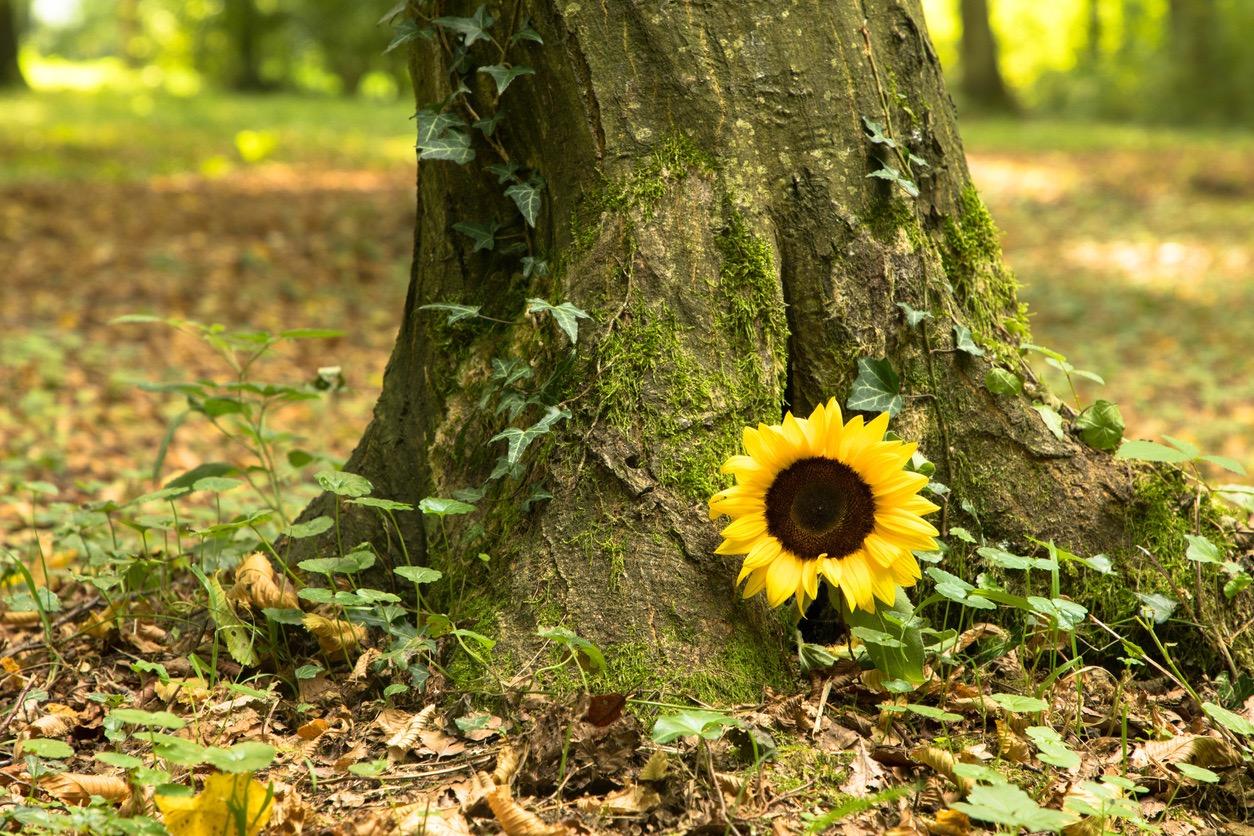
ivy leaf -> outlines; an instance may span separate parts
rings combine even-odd
[[[1014,373],[999,367],[992,367],[985,375],[984,384],[988,391],[1000,396],[1011,396],[1020,394],[1023,388],[1021,379]]]
[[[453,229],[471,238],[474,242],[473,253],[482,250],[492,250],[495,246],[495,234],[502,227],[498,222],[494,221],[485,224],[462,222],[453,224]]]
[[[719,739],[727,728],[743,726],[742,722],[736,718],[721,712],[697,709],[688,709],[672,714],[661,715],[657,718],[651,732],[652,740],[659,744],[669,743],[681,737],[698,736],[707,740]]]
[[[525,17],[522,23],[514,34],[510,38],[510,45],[513,45],[524,40],[530,41],[543,46],[543,40],[539,33],[532,27]]]
[[[973,356],[983,356],[985,351],[974,343],[970,329],[968,327],[958,324],[954,324],[955,344],[955,348]]]
[[[530,298],[527,304],[526,313],[531,314],[542,312],[548,312],[562,331],[567,335],[573,347],[576,343],[578,334],[578,319],[591,319],[590,314],[568,302],[555,306],[543,299],[537,298]]]
[[[472,123],[472,127],[481,131],[485,137],[492,137],[495,131],[497,126],[504,117],[504,112],[499,110],[491,116],[480,119]]]
[[[461,34],[464,46],[469,47],[480,40],[490,40],[490,36],[487,31],[493,24],[494,18],[489,14],[485,5],[480,5],[472,17],[442,16],[434,19],[435,24]]]
[[[420,38],[426,40],[432,39],[435,33],[431,27],[419,27],[415,21],[407,18],[401,21],[395,28],[395,34],[385,49],[384,54],[389,53],[405,44]]]
[[[1108,451],[1116,449],[1119,445],[1125,426],[1122,416],[1116,405],[1104,400],[1099,400],[1078,415],[1075,424],[1084,442],[1095,449]]]
[[[877,144],[881,144],[891,148],[897,147],[895,141],[884,132],[884,128],[880,123],[863,115],[862,121],[869,140],[873,143]]]
[[[423,108],[417,113],[418,133],[418,141],[419,159],[448,160],[463,165],[474,159],[476,153],[470,146],[470,136],[462,130],[465,123],[456,115]]]
[[[475,506],[455,499],[428,497],[421,500],[418,507],[421,512],[425,515],[441,517],[453,515],[461,515],[470,513],[476,510]]]
[[[534,274],[542,277],[548,275],[548,264],[547,260],[536,258],[532,256],[524,256],[521,260],[524,278],[529,278]]]
[[[488,166],[486,170],[498,176],[497,184],[502,184],[512,180],[519,179],[515,176],[522,167],[517,163],[511,161],[504,163],[496,163]]]
[[[1036,410],[1051,433],[1055,438],[1061,441],[1065,439],[1065,431],[1062,416],[1055,410],[1051,407],[1045,404],[1034,404],[1032,409]]]
[[[452,324],[462,320],[478,316],[481,310],[481,306],[470,306],[448,303],[433,303],[420,306],[418,310],[436,310],[448,312],[446,324]]]
[[[931,318],[932,314],[928,311],[924,310],[917,310],[913,308],[908,304],[903,302],[899,302],[895,304],[903,311],[908,327],[913,328],[917,326],[926,318]]]
[[[496,87],[498,96],[504,93],[513,81],[522,76],[534,75],[536,70],[527,66],[515,66],[511,67],[499,64],[479,67],[479,72],[486,73],[492,77]]]
[[[516,464],[532,441],[541,436],[551,431],[553,425],[558,421],[570,417],[570,412],[550,405],[547,413],[537,423],[526,429],[511,427],[492,437],[490,443],[505,439],[508,443],[508,448],[505,460],[510,467]]]
[[[858,374],[845,405],[848,409],[867,412],[886,412],[894,416],[900,413],[905,403],[900,393],[900,378],[887,359],[860,358],[857,363]]]
[[[895,167],[888,165],[883,165],[881,168],[867,175],[868,178],[873,177],[888,180],[895,183],[907,194],[913,198],[918,197],[920,193],[916,184],[911,180],[903,176]]]
[[[541,203],[540,189],[529,183],[520,183],[508,187],[505,191],[505,195],[513,201],[529,226],[534,227]]]
[[[1171,617],[1178,605],[1177,601],[1157,593],[1134,593],[1136,597],[1143,604],[1142,611],[1150,616],[1155,624],[1163,624]]]
[[[1151,441],[1135,440],[1125,440],[1114,454],[1116,459],[1129,460],[1136,460],[1156,462],[1184,462],[1193,457],[1183,451]]]

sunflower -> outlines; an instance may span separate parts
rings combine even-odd
[[[746,555],[737,583],[747,581],[743,594],[747,598],[764,591],[771,607],[780,606],[793,594],[801,611],[817,597],[820,576],[842,592],[849,608],[875,612],[876,600],[892,605],[898,588],[912,586],[921,576],[913,550],[935,550],[937,530],[922,517],[939,509],[917,493],[929,482],[926,476],[903,469],[918,445],[883,439],[889,416],[883,413],[866,424],[860,415],[845,423],[835,399],[817,406],[809,418],[796,418],[789,412],[781,424],[744,429],[743,442],[748,455],[731,455],[721,470],[735,475],[737,484],[713,496],[709,502],[711,521],[724,514],[734,519],[722,531],[723,540],[716,553]]]

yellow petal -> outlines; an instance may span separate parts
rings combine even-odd
[[[889,414],[886,412],[882,412],[869,423],[865,425],[863,432],[863,436],[867,444],[880,442],[883,438],[889,422]]]
[[[749,575],[744,589],[742,593],[743,598],[748,599],[763,591],[766,585],[767,569],[761,569],[753,572]]]
[[[881,567],[889,567],[897,560],[902,550],[886,539],[872,532],[863,540],[863,547],[874,563]]]
[[[843,558],[842,567],[843,576],[842,587],[853,600],[858,607],[869,612],[874,612],[874,594],[870,573],[866,564],[866,556],[860,551]]]
[[[849,461],[853,453],[860,452],[863,448],[864,444],[862,432],[863,428],[863,419],[862,415],[857,415],[846,424],[834,451],[829,441],[829,456],[843,462]]]
[[[750,475],[758,472],[764,470],[764,465],[748,455],[733,455],[724,462],[720,469],[721,472],[727,474],[734,474],[738,476],[746,475]]]
[[[919,565],[913,554],[905,551],[889,568],[894,582],[902,588],[912,586],[922,577]]]
[[[902,471],[875,482],[871,485],[873,494],[877,500],[881,499],[890,500],[899,496],[905,496],[915,494],[929,482],[928,477],[918,473],[906,471]]]
[[[930,514],[940,510],[939,506],[921,497],[916,495],[898,503],[894,507],[895,509],[905,513],[920,515]]]
[[[807,429],[801,422],[805,419],[797,420],[790,411],[784,417],[781,428],[784,437],[789,446],[795,450],[809,452],[809,443]]]
[[[820,572],[832,586],[839,588],[841,587],[843,576],[840,561],[829,557],[830,558],[821,558],[818,562]]]
[[[893,510],[877,511],[875,517],[876,525],[901,534],[910,535],[920,535],[930,537],[938,536],[938,532],[932,524],[913,514]],[[763,528],[766,522],[763,517]]]
[[[806,432],[807,447],[809,455],[818,456],[823,455],[825,442],[827,436],[828,418],[825,405],[821,403],[815,407],[809,418],[801,423]]]
[[[744,565],[752,570],[765,567],[778,558],[782,550],[781,544],[773,536],[766,536],[759,539],[749,551],[744,561]]]
[[[818,596],[818,576],[819,560],[805,560],[802,566],[802,586],[805,592],[806,597],[810,600],[815,600]]]
[[[760,513],[743,516],[736,519],[722,530],[721,535],[730,540],[741,540],[758,537],[766,532],[766,523],[765,516]]]
[[[753,547],[757,543],[759,538],[758,537],[741,540],[726,539],[715,550],[715,554],[724,555],[747,554]]]
[[[798,591],[801,575],[801,561],[790,552],[785,552],[765,570],[766,574],[767,604],[772,607],[777,607]]]

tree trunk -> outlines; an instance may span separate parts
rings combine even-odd
[[[18,9],[14,0],[0,0],[0,88],[25,87],[26,83],[19,65],[20,25],[18,18]]]
[[[261,76],[258,43],[261,34],[263,19],[257,8],[255,0],[226,0],[223,10],[226,31],[235,52],[235,65],[232,69],[231,85],[232,89],[245,92],[257,92],[267,88]]]
[[[960,89],[965,100],[975,108],[988,111],[1016,111],[1017,106],[1004,82],[999,67],[997,42],[991,26],[987,0],[960,0],[960,16],[962,27],[960,46],[961,64]]]
[[[449,56],[459,36],[447,27],[433,40],[418,40],[412,66],[419,109],[448,101],[460,72],[471,92],[460,98],[480,119],[506,109],[490,144],[475,132],[476,159],[465,165],[427,158],[418,166],[418,215],[412,275],[403,321],[372,422],[346,468],[372,479],[377,495],[410,502],[485,485],[476,513],[408,529],[411,555],[452,575],[430,592],[462,623],[499,638],[495,665],[519,668],[530,658],[537,627],[563,624],[607,648],[610,684],[631,688],[650,681],[704,696],[750,696],[780,677],[793,644],[786,617],[732,592],[740,561],[714,554],[720,526],[708,520],[704,500],[726,484],[717,467],[739,446],[740,428],[848,394],[859,358],[888,358],[902,378],[906,405],[893,424],[900,436],[917,440],[953,493],[942,520],[1016,542],[1050,537],[1080,553],[1132,554],[1128,509],[1138,495],[1128,471],[1067,435],[1054,437],[1026,397],[998,397],[984,387],[985,374],[998,363],[1030,377],[1017,349],[1028,328],[1012,277],[1002,265],[996,231],[971,184],[950,101],[917,2],[809,3],[786,12],[764,0],[665,8],[623,0],[588,5],[527,0],[522,12],[545,41],[509,47],[507,60],[534,68],[497,99],[490,78],[471,67],[502,63],[497,46],[480,40],[463,63]],[[508,158],[522,180],[536,171],[546,182],[534,230],[527,228],[491,166]],[[528,446],[515,473],[490,479],[507,443],[496,434],[537,423],[551,404],[571,413]],[[532,296],[586,309],[575,350],[544,313],[519,317]],[[395,546],[365,510],[345,504],[341,519],[355,537]],[[498,384],[511,367],[531,374],[515,385],[530,402],[513,420]],[[886,144],[870,142],[864,119],[877,123],[902,146],[903,161]],[[483,316],[447,323],[442,303],[479,306]],[[492,221],[502,224],[489,243],[453,228]],[[984,356],[955,350],[957,325],[971,329]],[[932,313],[917,329],[906,327],[900,304]],[[919,188],[868,175],[892,165]],[[445,4],[437,14],[471,16],[476,1]]]

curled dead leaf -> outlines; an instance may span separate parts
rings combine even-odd
[[[390,749],[398,749],[403,752],[413,748],[419,743],[421,732],[435,729],[434,717],[436,707],[434,703],[425,707],[414,715],[389,738],[385,745]]]
[[[639,780],[646,781],[657,781],[665,778],[669,765],[669,758],[666,752],[661,750],[655,750],[641,769],[639,773]]]
[[[333,619],[312,613],[304,615],[303,626],[316,637],[323,653],[329,656],[338,656],[355,650],[366,638],[367,632],[366,627],[339,619]]]
[[[130,796],[130,789],[126,781],[117,776],[70,773],[66,772],[46,777],[40,781],[40,787],[65,803],[84,805],[95,795],[112,802],[121,802]]]
[[[1005,759],[1014,763],[1027,763],[1031,757],[1031,750],[1028,745],[1011,727],[1005,720],[999,718],[996,722],[996,736],[999,754]]]
[[[187,705],[192,705],[205,701],[210,695],[210,690],[206,681],[198,676],[189,678],[171,678],[166,682],[156,682],[153,686],[153,690],[157,697],[166,703],[175,702]]]
[[[1158,741],[1145,741],[1133,753],[1130,760],[1133,765],[1142,768],[1152,763],[1165,764],[1185,762],[1201,767],[1225,767],[1240,763],[1240,755],[1223,740],[1207,736],[1193,735],[1180,735],[1170,739]]]
[[[919,746],[911,750],[910,754],[913,759],[947,778],[964,796],[969,793],[973,785],[970,779],[958,775],[955,769],[957,761],[952,753],[934,746]]]
[[[521,761],[520,753],[517,747],[510,746],[500,750],[492,776],[493,781],[499,785],[508,785],[517,771]]]
[[[507,836],[565,836],[570,831],[562,824],[552,825],[545,822],[538,816],[528,811],[515,801],[507,786],[500,786],[487,795],[487,801],[497,820]]]
[[[14,611],[10,610],[0,614],[0,622],[15,626],[31,626],[40,623],[41,619],[39,611]]]
[[[661,797],[655,790],[638,785],[635,785],[611,792],[603,798],[587,796],[578,800],[575,805],[587,812],[608,816],[624,816],[637,815],[648,812],[661,804]]]
[[[269,560],[264,554],[256,553],[245,558],[237,568],[235,574],[235,585],[231,592],[234,598],[260,608],[299,609],[299,600],[292,584],[286,577],[276,574]]]
[[[102,611],[88,619],[83,628],[84,633],[98,639],[105,639],[117,626],[117,616],[121,609],[123,601],[119,600],[111,604]]]

